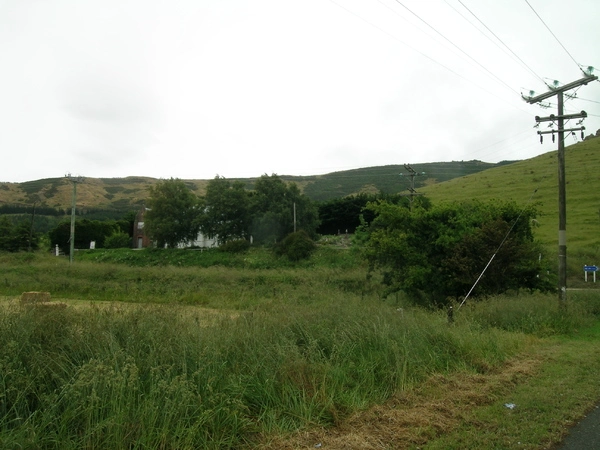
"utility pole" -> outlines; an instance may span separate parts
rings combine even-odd
[[[543,100],[547,99],[556,95],[558,106],[558,115],[551,115],[548,117],[535,117],[537,123],[548,121],[557,122],[558,130],[542,131],[537,131],[540,136],[540,142],[543,142],[543,134],[552,134],[552,138],[554,143],[554,134],[558,133],[558,190],[559,216],[558,245],[558,273],[559,307],[566,307],[566,282],[567,268],[566,263],[567,259],[566,240],[566,192],[565,169],[565,151],[564,147],[565,131],[569,132],[582,131],[582,137],[585,127],[581,127],[566,129],[564,127],[565,120],[588,117],[585,110],[578,114],[564,115],[564,92],[587,84],[598,79],[597,76],[592,75],[593,68],[589,67],[588,72],[584,72],[585,77],[560,87],[556,81],[553,86],[547,86],[551,89],[544,94],[533,96],[534,92],[528,97],[523,96],[523,99],[530,104],[538,103]]]
[[[37,201],[34,201],[33,206],[32,216],[31,220],[29,236],[28,243],[28,251],[31,252],[32,250],[32,243],[34,227],[36,205]]]
[[[80,176],[76,177],[72,177],[70,173],[66,175],[67,180],[73,184],[72,205],[71,217],[70,236],[70,244],[69,261],[71,265],[73,262],[74,248],[75,230],[75,224],[76,202],[76,191],[77,183],[80,183],[84,181],[84,178]]]
[[[421,172],[417,173],[409,164],[403,164],[408,173],[407,175],[410,177],[410,186],[408,189],[410,193],[408,194],[410,198],[409,199],[409,208],[412,213],[413,196],[420,195],[422,194],[416,192],[415,187],[415,177],[425,175],[425,172]],[[400,172],[399,176],[404,176],[404,174]]]
[[[296,204],[294,201],[293,206],[293,217],[294,233],[296,233]]]

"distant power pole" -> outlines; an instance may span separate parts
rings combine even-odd
[[[408,189],[410,193],[408,194],[409,198],[409,206],[411,212],[412,210],[413,197],[421,194],[416,192],[415,187],[415,177],[425,175],[425,172],[417,172],[408,164],[403,164],[408,173],[407,176],[411,177],[410,178],[410,186]],[[400,172],[399,176],[404,176],[404,174]]]
[[[32,250],[32,244],[34,228],[35,215],[36,205],[37,201],[34,201],[31,221],[29,234],[28,245],[28,251],[31,252]]]
[[[80,183],[84,181],[84,178],[80,176],[76,177],[72,177],[70,173],[66,175],[67,180],[73,184],[72,205],[71,219],[70,234],[70,244],[69,261],[71,265],[73,262],[74,246],[75,234],[75,225],[76,203],[76,191],[77,183]]]
[[[558,255],[558,274],[559,304],[562,308],[566,306],[566,268],[567,270],[566,262],[567,258],[566,247],[566,192],[565,169],[565,151],[564,146],[565,132],[583,131],[586,127],[580,127],[565,129],[564,124],[565,120],[588,117],[585,110],[578,114],[565,115],[563,106],[564,102],[564,93],[570,90],[587,84],[598,79],[598,77],[591,74],[593,69],[590,66],[588,73],[584,72],[585,77],[562,86],[558,86],[558,81],[551,86],[549,85],[550,90],[544,94],[533,96],[534,92],[528,97],[523,96],[524,100],[531,104],[538,103],[553,96],[557,96],[558,110],[558,115],[551,115],[547,117],[535,117],[537,123],[548,121],[556,122],[558,126],[558,130],[538,131],[542,143],[544,134],[552,134],[552,138],[554,143],[554,134],[558,133],[558,176],[559,190],[558,194],[559,210]]]

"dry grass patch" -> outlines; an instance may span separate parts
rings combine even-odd
[[[46,302],[50,302],[51,296],[49,292],[35,292],[22,292],[20,300],[22,304],[32,304]]]
[[[33,307],[40,309],[54,310],[57,309],[63,309],[67,307],[66,303],[60,302],[55,302],[51,301],[51,296],[49,292],[38,292],[33,291],[29,292],[23,292],[20,298],[20,306]]]

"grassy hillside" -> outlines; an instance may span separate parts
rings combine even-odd
[[[91,208],[101,209],[127,210],[141,206],[148,195],[148,188],[156,183],[158,179],[143,177],[128,177],[124,178],[86,178],[77,187],[77,207],[81,209]],[[66,178],[52,178],[20,183],[0,183],[0,204],[12,204],[31,205],[35,202],[36,204],[61,209],[70,210],[73,190],[72,185]],[[193,191],[201,193],[205,185],[206,181],[187,181],[188,184]]]
[[[558,244],[558,179],[557,152],[553,151],[533,158],[494,168],[475,174],[450,180],[443,183],[427,186],[419,190],[430,198],[435,203],[446,201],[474,199],[510,199],[524,205],[531,201],[536,205],[541,213],[537,220],[536,237],[551,250],[556,251]],[[567,231],[567,246],[570,268],[580,270],[584,264],[600,264],[600,176],[600,139],[593,139],[570,146],[566,148]]]
[[[321,201],[363,192],[368,193],[376,193],[380,191],[388,193],[396,193],[408,190],[411,182],[408,172],[403,165],[387,165],[383,166],[336,172],[314,177],[304,188],[304,193],[313,199]],[[500,166],[506,163],[493,164],[474,160],[475,161],[460,161],[418,164],[411,164],[412,169],[419,174],[414,180],[416,188],[445,181],[458,177],[479,172],[493,167]]]

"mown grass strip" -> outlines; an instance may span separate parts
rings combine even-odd
[[[600,400],[600,321],[593,326],[585,329],[571,337],[531,338],[518,355],[484,373],[465,370],[444,374],[438,373],[394,396],[386,402],[355,414],[334,428],[316,428],[300,430],[291,435],[265,436],[260,449],[285,449],[308,448],[321,443],[322,448],[335,449],[357,448],[366,449],[532,449],[554,448],[569,433],[569,428],[584,416]]]
[[[522,360],[532,360],[540,357],[540,365],[533,375],[524,379],[512,389],[502,392],[502,396],[490,405],[472,409],[464,418],[462,425],[455,430],[428,443],[426,448],[437,449],[487,448],[492,449],[516,448],[531,449],[549,448],[561,441],[575,423],[600,400],[600,344],[598,340],[600,336],[600,328],[597,326],[584,332],[587,336],[595,339],[549,339],[534,348],[538,356],[523,354]],[[504,404],[515,404],[514,409],[507,408]]]

